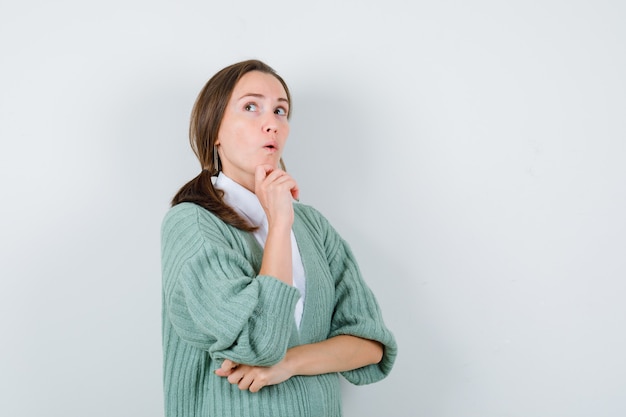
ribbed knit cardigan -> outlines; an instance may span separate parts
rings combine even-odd
[[[321,214],[310,206],[294,203],[295,218],[293,228],[305,270],[307,286],[302,320],[299,330],[295,324],[294,311],[299,294],[297,289],[270,276],[258,275],[264,251],[252,234],[228,225],[208,211],[192,203],[181,203],[170,209],[165,216],[162,226],[162,251],[164,387],[166,417],[330,417],[341,416],[339,376],[335,373],[312,376],[295,376],[280,384],[264,387],[257,393],[242,391],[225,378],[216,376],[214,372],[226,357],[237,363],[259,366],[270,366],[279,362],[290,347],[322,341],[334,336],[346,334],[380,341],[385,347],[381,363],[341,373],[347,380],[357,385],[375,382],[387,376],[393,365],[398,350],[394,337],[386,327],[374,296],[363,280],[349,247]]]

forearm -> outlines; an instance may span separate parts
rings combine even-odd
[[[293,285],[291,237],[291,228],[287,225],[270,225],[265,245],[261,268],[259,274],[272,276],[289,285]]]
[[[324,341],[312,344],[301,345],[288,350],[285,359],[285,363],[291,370],[293,375],[315,375],[327,373],[348,371],[380,362],[383,355],[383,347],[379,342],[348,335],[340,335]]]
[[[230,383],[238,385],[240,389],[244,390],[248,389],[252,392],[256,392],[265,386],[278,384],[296,375],[318,375],[327,373],[348,371],[372,364],[380,362],[383,354],[383,347],[379,342],[346,335],[341,335],[318,343],[303,345],[289,349],[283,360],[272,366],[268,367],[241,365],[227,359],[222,364],[215,372],[217,376],[227,378]]]

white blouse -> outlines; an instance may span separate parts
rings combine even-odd
[[[224,201],[252,224],[259,228],[252,233],[264,249],[268,231],[268,223],[266,215],[256,195],[247,189],[220,172],[218,176],[213,178],[215,188],[224,191]],[[294,234],[292,229],[291,234],[293,286],[299,290],[300,296],[295,309],[295,320],[299,329],[303,311],[305,294],[305,274],[300,254]]]

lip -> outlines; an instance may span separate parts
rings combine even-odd
[[[272,140],[267,142],[266,142],[263,147],[263,148],[273,152],[275,152],[279,150],[277,141]]]

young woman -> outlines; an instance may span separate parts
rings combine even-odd
[[[257,59],[234,64],[221,70],[210,79],[198,96],[191,115],[190,138],[192,147],[202,166],[201,173],[180,189],[163,221],[162,232],[164,387],[166,417],[255,416],[281,417],[318,416],[341,416],[339,373],[355,385],[373,383],[387,376],[393,365],[397,350],[394,337],[386,327],[374,296],[363,280],[349,247],[320,213],[311,207],[298,202],[298,184],[284,169],[281,157],[288,137],[291,97],[286,83],[272,68]]]

